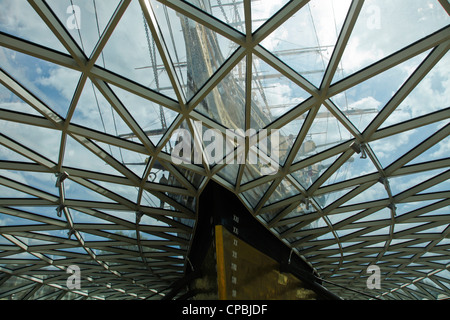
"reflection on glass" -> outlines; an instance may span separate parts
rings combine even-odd
[[[379,161],[383,166],[385,168],[410,150],[418,145],[444,126],[447,121],[441,121],[436,123],[410,130],[391,136],[370,142],[369,144],[377,156]]]
[[[448,67],[450,64],[450,55],[448,52],[433,68],[396,109],[386,120],[381,127],[382,128],[399,123],[442,110],[449,107],[450,87],[450,75],[448,71]]]
[[[267,205],[296,195],[300,193],[300,191],[287,179],[283,179],[279,185],[272,194],[267,201]]]
[[[364,4],[341,60],[343,71],[337,73],[333,81],[337,81],[407,46],[412,43],[425,37],[446,26],[450,22],[450,18],[443,8],[438,2],[430,0],[400,0],[396,1],[382,0],[366,0]]]
[[[57,130],[14,122],[2,120],[0,120],[0,126],[3,134],[11,139],[20,143],[33,151],[37,154],[41,154],[48,159],[56,163],[58,162],[59,154],[59,150],[61,139],[61,132]]]
[[[0,66],[13,78],[20,83],[29,91],[36,96],[61,117],[66,117],[71,101],[80,77],[80,72],[68,69],[40,59],[1,47],[0,50]]]
[[[252,97],[251,128],[258,130],[264,127],[308,99],[310,95],[278,71],[261,59],[254,55],[252,61]]]
[[[335,156],[321,161],[317,163],[308,166],[292,173],[292,176],[306,189],[308,189],[320,176],[337,158],[339,156]]]
[[[117,96],[130,113],[133,118],[148,136],[155,146],[157,145],[162,137],[166,132],[177,116],[177,113],[171,110],[135,95],[115,86],[111,86],[112,89]],[[127,131],[121,130],[120,138],[131,139],[135,138],[135,136],[127,126],[126,129]]]
[[[356,127],[362,133],[370,123],[390,100],[396,92],[416,69],[427,55],[427,53],[423,53],[378,75],[343,92],[331,98],[341,110]]]
[[[27,1],[7,0],[2,0],[1,4],[2,8],[0,12],[0,31],[28,40],[62,52],[66,52],[65,48],[57,39],[51,31]]]
[[[264,195],[270,186],[272,182],[270,182],[258,186],[254,188],[244,192],[242,194],[252,207],[256,207],[258,203]]]
[[[119,0],[111,0],[107,1],[101,0],[86,1],[80,0],[46,0],[46,2],[58,18],[63,25],[65,25],[70,34],[84,52],[86,56],[90,56],[100,38],[119,3]]]
[[[263,46],[296,71],[317,87],[320,87],[321,83],[336,43],[339,34],[350,4],[349,0],[341,0],[337,1],[327,0],[313,0],[307,4],[273,32],[268,37],[262,41],[261,45]]]
[[[245,34],[244,4],[243,1],[239,1],[233,0],[229,1],[213,0],[208,1],[200,0],[186,0],[191,4],[206,12],[230,26],[235,28]]]
[[[152,89],[172,98],[176,98],[173,88],[161,58],[143,15],[140,5],[138,1],[132,1],[120,21],[110,39],[107,43],[103,51],[103,55],[106,68],[144,86]],[[98,60],[96,63],[103,67],[103,60]],[[129,36],[130,30],[133,30],[133,36]],[[133,48],[133,50],[128,49]]]
[[[299,152],[295,158],[294,163],[312,156],[337,145],[343,142],[353,138],[353,137],[345,127],[341,124],[339,120],[332,115],[325,106],[321,106],[317,114],[313,123],[309,129],[305,140],[300,148]]]
[[[168,50],[177,73],[178,79],[183,87],[187,100],[189,100],[218,69],[237,47],[233,42],[191,19],[170,9],[156,1],[152,1],[154,10],[159,24],[164,27],[161,30]]]
[[[258,1],[251,1],[252,19],[252,32],[254,32],[263,24],[270,18],[288,2],[288,0],[277,0],[275,1],[266,2]]]

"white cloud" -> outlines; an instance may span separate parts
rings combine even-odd
[[[50,70],[48,75],[37,79],[38,83],[48,87],[56,90],[65,98],[70,101],[72,98],[74,93],[74,89],[80,78],[80,73],[60,67],[56,67]],[[39,74],[42,72],[36,72]]]
[[[0,30],[10,33],[16,36],[22,37],[30,41],[42,44],[61,51],[65,51],[64,48],[50,30],[32,8],[27,1],[7,0],[1,0],[0,21]]]
[[[347,75],[397,51],[410,44],[446,26],[450,21],[448,16],[441,6],[428,6],[435,1],[427,0],[398,0],[394,1],[382,0],[367,0],[365,2],[343,56],[344,73]],[[379,25],[375,26],[371,26],[370,21],[374,14],[379,14]],[[378,8],[374,12],[371,8]]]
[[[59,131],[49,129],[45,128],[17,123],[8,121],[0,120],[1,132],[2,133],[16,141],[23,144],[37,153],[43,155],[53,161],[57,162],[58,158],[60,143],[60,139],[61,135]]]
[[[431,157],[434,159],[439,159],[447,157],[450,155],[450,138],[445,138],[439,145],[439,149],[436,151],[432,153]]]
[[[352,109],[358,110],[365,109],[379,109],[380,105],[381,107],[381,102],[377,101],[374,97],[370,96],[369,97],[365,97],[349,105],[349,108]]]

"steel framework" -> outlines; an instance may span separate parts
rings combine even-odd
[[[338,81],[334,80],[359,19],[370,1],[354,0],[350,4],[320,84],[315,85],[263,45],[264,40],[314,1],[289,0],[256,30],[252,28],[253,2],[244,0],[241,7],[246,27],[243,33],[202,7],[202,1],[160,0],[119,0],[91,54],[82,48],[49,1],[29,0],[28,4],[51,31],[66,52],[33,42],[0,28],[0,47],[78,72],[79,78],[66,113],[61,115],[50,102],[40,97],[25,83],[0,63],[0,84],[32,109],[35,113],[3,107],[6,98],[1,95],[0,182],[4,194],[0,197],[0,299],[161,299],[173,283],[183,276],[196,221],[196,200],[210,179],[234,192],[255,217],[313,267],[322,278],[339,286],[328,285],[330,290],[347,299],[366,299],[341,287],[349,287],[383,299],[441,299],[449,297],[449,191],[450,165],[448,143],[450,113],[447,94],[445,107],[385,125],[413,93],[448,55],[450,47],[449,5],[447,1],[430,1],[444,16],[446,25],[430,33]],[[252,169],[245,165],[209,164],[203,152],[203,165],[187,164],[175,165],[166,149],[174,131],[183,126],[190,129],[194,140],[201,140],[195,121],[224,133],[227,126],[199,110],[200,106],[241,62],[245,62],[244,106],[245,129],[251,128],[253,81],[260,78],[254,68],[256,59],[310,96],[268,123],[264,129],[283,129],[298,120],[302,120],[280,169],[275,175],[246,174]],[[131,5],[138,5],[144,16],[173,94],[169,95],[144,85],[101,65],[101,56]],[[154,12],[161,5],[234,45],[232,52],[191,97],[187,96],[179,71],[182,64],[176,62],[163,18]],[[365,128],[360,127],[335,98],[419,56],[420,61],[401,86],[392,89],[393,95],[378,111]],[[92,89],[99,94],[128,129],[127,135],[103,132],[73,121],[85,91]],[[155,144],[132,111],[134,107],[118,94],[119,90],[176,114]],[[323,109],[350,136],[311,154],[300,155]],[[19,142],[5,130],[2,123],[15,123],[20,128],[34,127],[58,134],[57,154],[51,160],[33,139]],[[406,151],[394,150],[391,163],[381,161],[376,145],[385,144],[404,133],[421,132],[430,125],[434,130],[419,141],[410,142]],[[111,168],[116,174],[67,165],[69,139]],[[81,268],[83,287],[72,291],[66,287],[67,267],[76,264]],[[138,174],[111,149],[142,155],[144,169]],[[368,290],[366,286],[368,265],[378,265],[381,270],[381,289]],[[370,163],[374,170],[347,177],[339,176],[342,169],[358,161]],[[27,174],[45,174],[54,178],[44,186],[27,183],[28,179],[13,179]],[[69,196],[68,191],[74,184],[105,200]],[[323,167],[308,184],[301,178],[318,165]],[[174,183],[162,184],[153,179],[162,172],[168,173]],[[136,190],[133,200],[120,193],[127,188]],[[371,190],[384,189],[384,196],[371,198]],[[422,160],[421,156],[436,147],[443,149]],[[7,152],[12,152],[19,158],[11,160]]]

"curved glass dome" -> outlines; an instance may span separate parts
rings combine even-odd
[[[258,0],[120,0],[0,0],[0,247],[0,299],[162,299],[172,284],[183,276],[196,222],[197,198],[210,179],[235,193],[257,220],[312,265],[330,290],[345,299],[364,299],[368,297],[342,288],[350,288],[383,299],[442,299],[450,297],[449,248],[449,172],[450,30],[450,6],[446,0]],[[210,129],[226,139],[227,128],[253,132],[279,132],[277,171],[267,174],[259,165],[209,159],[203,133]],[[198,161],[190,163],[174,161],[172,153],[180,139],[179,132],[187,132],[199,149]],[[367,289],[368,266],[378,265],[381,276],[381,288]],[[78,266],[84,286],[69,290],[66,282],[71,266]]]

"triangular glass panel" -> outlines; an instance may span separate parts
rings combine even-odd
[[[292,173],[292,176],[307,190],[334,162],[340,155],[337,155],[332,157],[325,159],[319,162],[305,167],[299,170]]]
[[[83,50],[86,56],[90,56],[119,3],[119,0],[96,0],[88,2],[81,0],[74,0],[69,3],[67,2],[56,0],[48,0],[46,1],[58,18],[65,27],[72,37]]]
[[[131,151],[127,149],[121,148],[103,143],[99,142],[94,142],[99,146],[105,151],[107,152],[119,162],[139,177],[141,178],[145,170],[148,160],[148,155],[143,154]]]
[[[340,167],[322,186],[330,185],[355,178],[364,176],[373,173],[377,173],[378,171],[371,160],[368,158],[361,158],[358,154],[354,154],[342,165]]]
[[[147,135],[155,146],[157,145],[162,137],[166,132],[176,118],[178,113],[174,111],[152,102],[152,101],[142,98],[120,88],[111,85],[112,89],[130,113],[133,118]],[[127,139],[136,138],[129,128],[130,135],[124,134],[123,137]]]
[[[103,236],[94,235],[93,233],[79,231],[80,236],[86,241],[93,241],[112,242],[113,240],[109,238],[107,238]],[[101,253],[108,252],[107,249],[103,252],[103,249]]]
[[[424,53],[415,57],[357,85],[339,94],[332,98],[333,101],[356,127],[359,131],[363,132],[364,130],[394,95],[397,91],[422,62],[428,54]]]
[[[342,242],[341,244],[343,248],[347,248],[363,243],[361,242],[350,242],[344,241],[346,242]]]
[[[85,127],[115,136],[119,136],[129,134],[131,130],[106,99],[93,84],[88,78],[81,94],[72,118],[71,122]]]
[[[326,223],[324,222],[322,218],[319,218],[303,227],[299,230],[292,234],[292,236],[288,237],[287,240],[291,242],[298,241],[312,235],[322,234],[319,238],[322,237],[323,235],[323,233],[328,234],[326,231],[328,230]],[[314,239],[310,239],[310,241],[316,239],[318,239],[318,238],[314,238]],[[282,231],[281,227],[276,229],[278,229]],[[284,228],[282,228],[286,230],[288,229]]]
[[[246,165],[243,173],[241,181],[241,185],[245,184],[246,183],[257,179],[263,176],[264,176],[259,168],[258,168],[254,165]]]
[[[390,233],[390,227],[384,227],[371,232],[365,234],[361,236],[360,235],[360,239],[364,239],[365,237],[380,236],[385,235],[383,236],[388,236]],[[372,246],[376,247],[385,247],[386,241],[384,241],[374,245]],[[381,236],[380,238],[382,238]]]
[[[111,199],[106,196],[102,195],[100,190],[93,190],[82,185],[76,182],[69,179],[66,179],[64,182],[65,197],[68,199],[87,201],[95,201],[111,203],[116,201]]]
[[[191,170],[185,168],[177,167],[178,168],[174,168],[174,170],[178,170],[187,180],[190,184],[192,184],[195,188],[199,188],[199,187],[205,178],[205,177],[197,173],[196,173]]]
[[[336,231],[338,237],[342,238],[346,236],[351,239],[352,239],[351,234],[356,232],[362,230],[362,228],[351,228],[353,229],[337,230]],[[346,253],[349,254],[357,254],[355,253]]]
[[[170,151],[171,160],[175,159],[181,163],[196,165],[199,168],[203,168],[203,163],[204,159],[198,144],[194,142],[194,137],[186,121],[184,120],[178,129],[173,133],[163,149],[163,152],[166,153],[166,150]],[[198,187],[201,183],[204,177],[191,170],[179,166],[173,170],[177,170],[188,179],[194,187]],[[202,128],[195,127],[199,124],[198,123],[192,124],[192,129],[198,131],[200,136]],[[177,164],[174,160],[175,164]]]
[[[251,127],[257,130],[263,128],[268,124],[277,119],[312,96],[297,85],[261,59],[253,54],[252,77],[252,112]]]
[[[84,213],[84,212],[76,210],[72,208],[70,208],[70,212],[72,216],[73,221],[76,223],[80,223],[101,224],[113,224],[115,223],[105,219],[102,219],[93,215]],[[111,200],[109,199],[103,198],[103,199],[99,201],[105,201],[111,202]],[[101,198],[97,198],[96,196],[97,200]],[[135,222],[134,220],[131,222]]]
[[[446,229],[448,225],[441,225],[439,226],[424,230],[421,230],[416,233],[421,234],[427,234],[432,233],[439,234],[443,233],[445,229]],[[424,223],[422,224],[427,224],[425,223]]]
[[[0,185],[0,198],[36,198],[36,197],[27,193],[19,191],[15,189]]]
[[[352,222],[356,224],[360,222],[378,221],[385,220],[390,220],[392,215],[391,210],[388,208],[384,208],[375,212],[365,216],[359,219],[356,222]]]
[[[56,163],[58,162],[61,139],[61,132],[56,130],[19,123],[20,122],[15,122],[0,120],[1,133],[13,140],[23,145],[37,153]]]
[[[319,236],[314,239],[316,241],[324,240],[328,240],[335,239],[336,238],[333,232],[329,232],[325,234]]]
[[[440,121],[432,124],[407,131],[368,143],[369,144],[380,162],[384,168],[411,150],[423,141],[440,129],[445,125],[447,121]]]
[[[165,95],[176,99],[176,96],[160,55],[157,49],[142,11],[139,1],[132,1],[116,27],[103,51],[102,60],[96,61],[100,65],[105,64],[107,69],[149,88]]]
[[[12,180],[42,191],[55,196],[59,196],[58,190],[55,186],[56,179],[55,175],[51,173],[39,172],[33,172],[10,170],[0,170],[0,175],[4,177],[8,178]]]
[[[245,92],[245,62],[243,61],[238,64],[206,97],[196,108],[197,111],[219,123],[227,128],[234,129],[239,129],[243,130],[245,127],[245,105],[246,101]]]
[[[113,183],[102,181],[97,180],[93,180],[91,181],[119,196],[134,203],[137,201],[138,196],[138,192],[139,186],[132,186]],[[99,190],[99,194],[103,191]]]
[[[251,1],[252,19],[252,32],[254,32],[262,25],[280,10],[289,0],[281,0],[279,1],[262,2],[258,1]]]
[[[263,211],[265,212],[260,214],[260,215],[264,220],[267,225],[270,225],[273,220],[277,218],[278,214],[280,213],[288,207],[278,207],[271,210]]]
[[[292,148],[304,123],[305,119],[308,114],[308,111],[301,116],[290,122],[281,128],[279,130],[280,141],[278,150],[279,154],[279,161],[280,165],[284,166],[288,156],[289,156],[292,151]]]
[[[199,147],[194,141],[194,135],[185,119],[176,130],[171,135],[165,146],[163,147],[162,152],[171,155],[172,163],[179,164],[176,162],[195,165],[203,169],[203,158]],[[177,166],[172,169],[179,171],[194,187],[198,187],[203,180],[203,176],[200,175],[191,170],[185,168],[181,166]],[[202,128],[197,128],[198,122],[191,125],[192,129],[197,131],[200,136]],[[156,163],[164,170],[166,170],[163,165]]]
[[[175,174],[169,171],[164,167],[162,167],[157,161],[152,168],[148,177],[148,182],[154,184],[170,186],[178,188],[181,190],[186,190],[186,188],[178,179]],[[177,197],[180,195],[174,191],[172,197]]]
[[[0,56],[0,62],[4,70],[29,91],[35,95],[51,109],[62,117],[66,117],[66,115],[70,105],[81,74],[77,71],[59,66],[43,60],[4,48],[2,48],[3,52]]]
[[[323,208],[327,207],[328,206],[338,200],[345,195],[350,192],[354,188],[348,188],[325,194],[314,196],[314,198],[319,205]]]
[[[188,209],[193,212],[196,210],[196,198],[194,197],[181,195],[176,193],[166,192],[164,193],[170,198],[174,200],[178,203],[183,207]],[[178,210],[183,211],[182,207],[177,207]]]
[[[43,117],[39,112],[26,103],[20,98],[1,84],[0,85],[0,108],[3,109],[18,112],[29,114]]]
[[[87,170],[95,172],[104,173],[122,177],[124,176],[115,169],[93,153],[80,143],[68,135],[66,142],[64,160],[64,166]]]
[[[24,206],[20,206],[16,207],[11,207],[18,210],[22,210],[26,212],[40,216],[43,216],[58,219],[58,217],[56,213],[56,206],[36,206],[32,207]]]
[[[136,221],[136,211],[130,211],[122,210],[118,211],[110,210],[102,210],[102,213],[107,214],[105,215],[109,216],[112,221],[117,221],[117,218],[128,222],[135,223]],[[110,220],[105,219],[103,223],[108,222],[106,223],[111,223]],[[141,223],[145,216],[147,215],[143,215],[141,219]],[[118,222],[114,222],[112,223],[116,223]]]
[[[18,217],[16,216],[3,214],[0,214],[2,223],[1,221],[2,226],[7,225],[13,225],[17,226],[24,225],[42,225],[42,222],[35,221],[30,219]],[[27,211],[22,206],[20,210]],[[3,198],[3,196],[0,197],[1,198]],[[8,198],[7,196],[4,198]]]
[[[2,145],[0,145],[0,160],[5,161],[15,161],[19,162],[32,163],[33,161],[28,158],[25,157],[11,149],[8,148]]]
[[[26,252],[21,252],[21,253],[9,255],[6,259],[19,260],[33,260],[37,261],[40,259],[30,253]],[[22,281],[18,282],[22,285],[23,285],[24,281]],[[34,284],[36,282],[31,281],[30,282]],[[20,292],[20,294],[24,294],[26,293]],[[18,298],[17,295],[15,298],[19,299]],[[20,280],[24,280],[26,279],[22,279]],[[15,286],[17,285],[15,284],[14,284]]]
[[[449,190],[450,190],[450,180],[446,180],[446,181],[439,183],[423,191],[419,192],[419,194],[424,194],[436,192],[445,192]]]
[[[325,222],[323,218],[319,218],[317,219],[305,226],[300,229],[300,231],[304,231],[323,228],[327,229],[328,227],[327,223]]]
[[[354,216],[360,212],[358,211],[350,211],[352,212],[348,212],[337,214],[331,214],[327,216],[329,221],[333,224],[331,225],[335,225],[345,220]]]
[[[427,222],[414,223],[408,222],[410,223],[396,223],[394,226],[394,234],[402,232],[402,236],[404,236],[404,235],[408,229],[413,229],[416,227],[427,224]],[[434,228],[425,230],[425,232],[429,233],[434,231],[430,231]],[[411,233],[410,233],[413,238],[414,236],[414,230],[410,230]]]
[[[191,4],[206,12],[216,18],[220,20],[230,26],[235,28],[245,34],[245,24],[244,1],[229,1],[223,2],[219,0],[211,0],[206,6],[204,1],[196,0],[186,0]]]
[[[204,158],[202,152],[204,150],[201,139],[202,132],[203,128],[200,122],[191,123],[191,127],[186,120],[183,120],[179,127],[173,131],[170,137],[162,148],[162,152],[169,154],[171,158],[171,162],[177,165],[180,164],[193,164],[201,168],[203,167]],[[187,169],[180,168],[184,173]],[[198,139],[194,139],[197,135]],[[193,129],[195,133],[192,132]]]
[[[143,189],[141,201],[141,205],[155,208],[159,208],[172,211],[180,211],[175,208],[169,203],[167,203],[163,200],[157,197],[151,193]]]
[[[396,212],[397,216],[399,216],[417,210],[421,208],[424,208],[434,203],[441,201],[442,200],[434,200],[430,201],[418,201],[414,202],[398,203],[396,205]],[[446,209],[448,209],[444,207],[444,210],[440,209],[433,210],[425,213],[422,215],[432,215],[447,214]]]
[[[0,13],[0,31],[4,32],[23,39],[34,42],[65,53],[67,52],[64,47],[28,2],[24,1],[8,0],[4,0],[2,3],[2,9]]]
[[[163,145],[162,152],[170,155],[177,158],[181,161],[191,163],[195,163],[191,154],[184,154],[184,151],[188,152],[191,151],[194,147],[193,135],[187,121],[183,120],[173,131],[170,135],[166,141],[159,141]]]
[[[316,211],[316,210],[313,205],[305,206],[307,205],[303,202],[302,202],[297,206],[290,212],[281,219],[281,220],[276,224],[281,226],[282,227],[292,227],[297,224],[299,220],[297,219],[300,217]]]
[[[450,153],[450,137],[447,137],[423,153],[407,164],[409,165],[428,162],[429,161],[433,161],[441,159],[447,158]]]
[[[450,75],[448,71],[448,67],[450,64],[450,53],[447,53],[412,91],[408,96],[385,121],[381,127],[382,128],[415,118],[429,114],[433,112],[439,111],[449,107],[448,100],[450,93],[447,84],[450,80]],[[426,108],[422,107],[426,105]]]
[[[336,43],[351,1],[347,0],[334,1],[312,0],[268,36],[268,37],[262,41],[262,45],[280,59],[317,87],[320,87],[321,83]]]
[[[281,182],[278,186],[274,191],[265,204],[266,205],[280,201],[294,196],[299,194],[300,192],[289,180],[285,178]]]
[[[321,106],[315,118],[297,155],[295,158],[294,163],[331,148],[337,145],[353,138],[353,136],[341,123],[338,119],[333,116],[325,106]]]
[[[258,203],[264,195],[272,183],[274,181],[270,181],[270,182],[265,183],[249,190],[242,193],[242,195],[254,209]]]
[[[342,57],[341,63],[343,67],[343,72],[336,75],[333,81],[337,81],[401,49],[423,38],[448,25],[450,18],[442,6],[434,1],[410,0],[399,0],[394,2],[389,0],[369,0],[365,1],[347,45]]]
[[[374,185],[360,193],[348,201],[344,204],[345,206],[349,205],[362,203],[379,200],[388,198],[388,195],[386,190],[383,184],[379,183],[374,184]]]
[[[166,45],[173,63],[179,80],[184,89],[187,100],[190,100],[193,96],[220,67],[225,61],[235,50],[237,46],[235,43],[206,27],[187,17],[168,8],[161,4],[153,7]]]
[[[238,164],[230,164],[225,166],[216,174],[234,186],[236,185],[236,183],[239,171],[240,165]]]
[[[441,174],[447,170],[447,168],[443,168],[445,169],[440,169],[434,170],[399,176],[389,178],[390,186],[394,195],[396,195],[432,178],[436,176]]]

